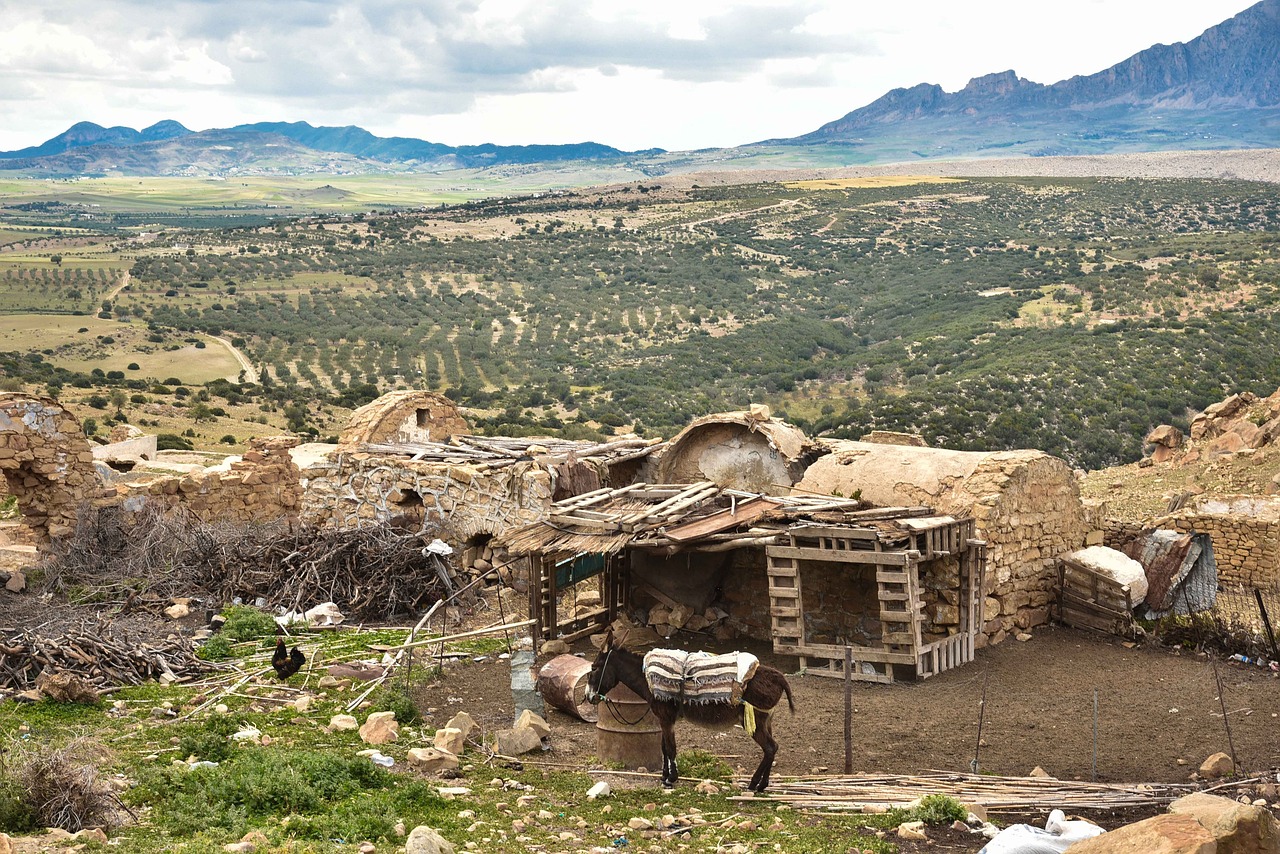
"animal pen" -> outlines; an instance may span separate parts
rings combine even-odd
[[[975,537],[974,520],[937,514],[929,507],[870,507],[856,499],[814,495],[771,496],[723,488],[707,481],[693,485],[640,483],[617,489],[601,489],[553,504],[549,517],[502,537],[508,551],[528,557],[530,608],[536,644],[555,637],[570,641],[602,630],[620,616],[636,613],[637,596],[644,596],[661,608],[680,608],[715,576],[734,599],[734,622],[756,627],[777,653],[798,657],[801,669],[812,675],[845,677],[846,649],[852,656],[851,679],[884,682],[927,678],[971,661],[981,620],[982,580],[986,563],[985,543]],[[559,601],[566,588],[598,577],[599,605],[561,617]],[[730,567],[717,576],[705,566],[731,555]]]

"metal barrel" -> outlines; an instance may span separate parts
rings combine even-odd
[[[661,729],[647,702],[624,685],[620,684],[607,693],[607,701],[597,705],[597,757],[602,761],[620,763],[625,769],[644,767],[653,771],[662,767],[662,738]]]
[[[538,691],[548,703],[567,714],[588,722],[597,722],[596,706],[586,701],[587,680],[592,662],[573,655],[565,654],[554,657],[539,669],[536,685]]]

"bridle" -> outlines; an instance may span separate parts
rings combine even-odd
[[[595,697],[600,698],[595,702],[602,702],[616,720],[628,726],[634,726],[641,722],[650,711],[647,704],[637,719],[628,721],[619,711],[620,705],[605,694],[601,693],[595,691]],[[605,658],[600,670],[602,677],[607,667],[613,650],[612,646],[605,652]],[[621,684],[621,679],[614,684]],[[585,699],[591,700],[590,696]]]

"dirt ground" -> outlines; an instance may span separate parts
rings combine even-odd
[[[979,652],[974,663],[917,684],[854,683],[852,755],[854,772],[904,774],[930,770],[968,772],[976,750],[981,773],[1024,776],[1038,765],[1059,779],[1091,780],[1093,773],[1093,701],[1097,691],[1097,780],[1104,782],[1187,783],[1205,758],[1218,751],[1236,754],[1245,773],[1258,774],[1280,770],[1280,673],[1149,645],[1127,648],[1123,640],[1063,627],[1042,627],[1026,642],[1011,641]],[[828,677],[790,675],[797,712],[779,714],[773,729],[780,745],[773,778],[843,772],[844,685]],[[509,727],[513,716],[509,664],[491,656],[450,665],[441,678],[419,690],[414,700],[438,722],[466,710],[485,728]],[[595,727],[548,706],[545,714],[552,727],[551,749],[528,760],[532,763],[582,770],[595,761]],[[713,732],[683,722],[677,725],[678,749],[702,748],[723,758],[740,773],[750,775],[759,759],[758,749],[741,731]],[[981,837],[947,829],[932,829],[930,843],[901,843],[903,852],[975,852],[983,846]],[[1109,829],[1152,814],[1141,810],[1076,812]],[[737,643],[770,664],[794,675],[798,659],[773,655],[769,645]],[[1023,821],[1042,827],[1048,810],[998,816],[1001,824]],[[675,637],[669,645],[722,651],[693,638]],[[1224,725],[1214,666],[1222,683],[1231,736]],[[595,650],[583,639],[572,650],[592,658]],[[631,784],[658,786],[656,780],[629,778]]]
[[[1012,641],[978,652],[976,662],[917,684],[853,683],[853,767],[856,772],[911,773],[930,769],[967,772],[976,752],[981,773],[1022,776],[1037,766],[1062,779],[1091,779],[1093,759],[1093,697],[1097,691],[1098,780],[1106,782],[1184,782],[1210,753],[1234,751],[1243,770],[1260,772],[1280,768],[1280,675],[1252,666],[1218,661],[1230,731],[1224,725],[1213,665],[1207,658],[1148,645],[1126,648],[1120,639],[1061,627],[1041,627],[1029,642]],[[773,728],[780,744],[774,775],[837,773],[843,771],[844,684],[825,677],[790,675],[797,711],[779,713]],[[414,698],[440,721],[464,709],[485,727],[509,727],[513,709],[508,662],[491,657],[479,662],[462,661]],[[749,773],[758,761],[758,748],[740,732],[712,732],[682,722],[676,731],[680,750],[696,747],[713,752]],[[595,751],[595,727],[548,707],[554,746],[543,758],[578,767]],[[766,662],[793,675],[798,659],[774,655],[767,644],[737,643]],[[573,649],[591,658],[595,650],[583,639]],[[675,637],[671,645],[719,650]],[[983,744],[977,743],[980,714]]]

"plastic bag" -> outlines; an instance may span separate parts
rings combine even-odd
[[[1089,822],[1080,820],[1068,821],[1061,810],[1053,810],[1048,817],[1044,829],[1025,824],[1012,825],[999,832],[978,854],[1062,854],[1074,843],[1104,833],[1103,829]]]

